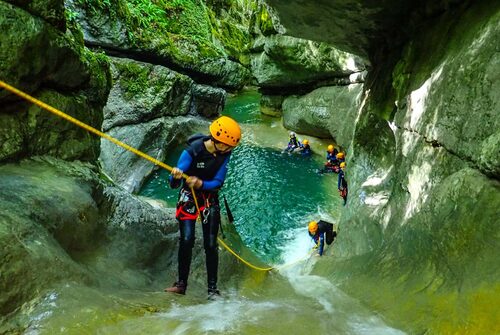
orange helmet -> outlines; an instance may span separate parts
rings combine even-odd
[[[336,155],[337,159],[343,159],[345,156],[343,152],[340,152]]]
[[[316,233],[318,229],[318,225],[316,221],[311,221],[308,226],[308,230],[311,234],[315,234]]]
[[[309,143],[309,142],[306,138],[303,142],[304,145],[308,145]]]
[[[212,137],[218,141],[233,147],[237,146],[241,138],[241,131],[239,126],[237,122],[231,118],[226,116],[222,116],[217,119],[213,121],[209,128]]]
[[[329,152],[333,152],[334,150],[334,146],[332,145],[328,145],[327,151]]]

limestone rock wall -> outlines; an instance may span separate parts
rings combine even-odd
[[[45,292],[54,288],[60,282],[72,282],[84,285],[106,285],[142,287],[152,284],[152,276],[144,272],[141,278],[137,273],[148,267],[152,267],[169,248],[173,249],[177,241],[177,228],[173,214],[158,204],[153,205],[132,195],[120,188],[103,182],[96,167],[87,163],[63,161],[49,157],[39,157],[14,164],[3,164],[0,168],[0,240],[0,256],[3,261],[0,266],[0,285],[2,292],[0,300],[0,332],[9,332],[25,325],[10,325],[10,318],[16,314],[29,314],[30,303],[43,299]],[[163,270],[177,258],[173,252],[168,259],[163,258]],[[126,275],[136,270],[134,277]]]
[[[448,333],[460,332],[487,333],[499,331],[497,323],[500,291],[498,285],[499,268],[495,263],[495,256],[500,251],[498,223],[500,199],[498,172],[500,110],[499,105],[498,46],[500,7],[482,3],[465,1],[461,4],[423,4],[419,15],[413,16],[402,10],[400,14],[407,19],[393,43],[380,43],[379,50],[367,48],[373,68],[368,75],[349,145],[346,176],[349,183],[349,201],[339,218],[339,237],[335,251],[337,258],[318,265],[316,271],[337,281],[350,293],[383,312],[395,325],[411,332]],[[280,1],[273,1],[286,30],[300,11],[298,2],[285,8]],[[306,29],[302,20],[300,33],[295,26],[289,28],[300,37],[321,36],[318,26],[311,25]],[[316,9],[304,4],[307,15],[328,16],[319,5]],[[331,34],[325,40],[342,39],[342,35]],[[380,38],[384,33],[371,31]],[[295,8],[293,16],[288,11]]]
[[[163,65],[188,75],[200,83],[236,90],[241,88],[250,81],[250,74],[246,66],[248,62],[245,56],[249,39],[248,27],[244,22],[249,20],[254,1],[236,1],[220,8],[216,6],[197,1],[150,3],[146,3],[122,0],[114,0],[106,2],[96,1],[83,2],[68,0],[65,5],[71,13],[75,24],[83,30],[83,38],[88,45],[97,46],[115,55]],[[213,12],[217,11],[220,17]]]
[[[353,84],[346,86],[332,86],[322,87],[302,96],[290,96],[285,99],[282,104],[283,116],[283,123],[286,128],[298,131],[302,133],[322,138],[333,138],[336,143],[341,146],[347,148],[351,143],[355,125],[361,103],[363,84]]]
[[[2,37],[0,41],[0,77],[9,84],[19,88],[93,126],[99,128],[102,121],[102,111],[110,86],[109,68],[106,59],[89,51],[70,33],[66,34],[41,18],[34,16],[22,9],[2,1],[0,5],[0,30]],[[13,160],[34,155],[48,154],[66,159],[80,159],[94,162],[99,154],[99,143],[98,139],[60,119],[5,92],[0,92],[0,161]],[[59,128],[57,132],[53,131],[54,127]]]

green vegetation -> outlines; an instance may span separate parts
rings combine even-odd
[[[118,21],[125,25],[128,41],[132,47],[151,50],[160,55],[171,58],[175,62],[181,64],[192,64],[206,58],[223,57],[228,54],[234,59],[239,59],[244,65],[248,63],[247,51],[249,40],[248,27],[243,27],[240,22],[248,11],[248,3],[235,1],[213,2],[206,3],[198,0],[77,0],[77,4],[86,10],[89,15],[109,15],[111,27],[115,21],[118,29]],[[67,17],[69,23],[78,19],[78,13],[68,12]],[[233,21],[231,15],[237,16]]]
[[[126,98],[130,100],[140,93],[144,91],[144,88],[148,86],[149,82],[148,79],[150,71],[148,67],[142,66],[132,62],[115,62],[116,67],[120,73],[120,85],[125,93]]]
[[[84,40],[83,33],[78,23],[79,13],[78,13],[67,8],[65,8],[65,13],[64,11],[67,26],[68,30],[72,33],[73,38],[78,45],[84,45]]]
[[[266,36],[271,35],[276,33],[272,19],[265,5],[261,5],[261,11],[259,15],[259,28],[264,35]]]

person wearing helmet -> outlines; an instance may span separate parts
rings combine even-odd
[[[348,187],[347,182],[345,178],[345,173],[346,163],[341,161],[340,166],[340,170],[338,174],[338,190],[340,194],[344,201],[343,205],[345,206],[347,201],[348,191]]]
[[[334,146],[333,145],[329,145],[327,149],[326,158],[326,162],[322,171],[321,170],[322,173],[327,172],[333,172],[338,173],[339,167],[339,163],[337,159],[338,150],[334,148]]]
[[[210,299],[220,294],[217,288],[218,256],[217,236],[220,223],[220,211],[218,191],[223,185],[225,179],[232,150],[239,144],[241,137],[241,131],[237,122],[225,115],[212,122],[209,128],[210,136],[199,134],[191,136],[187,142],[188,146],[181,154],[176,167],[172,169],[169,179],[170,187],[175,188],[181,187],[179,194],[176,213],[180,233],[178,255],[178,280],[170,287],[165,289],[166,292],[185,294],[188,284],[188,280],[195,237],[195,224],[199,213],[201,215],[204,246],[206,259],[208,293]],[[200,212],[198,213],[191,188],[195,190]],[[183,173],[190,176],[183,180]]]
[[[333,145],[329,145],[327,149],[326,158],[327,162],[328,162],[332,165],[336,165],[337,163],[337,157],[338,151]]]
[[[307,157],[311,156],[312,155],[312,151],[311,148],[309,144],[309,140],[305,139],[304,140],[300,148],[300,152],[302,156]]]
[[[287,152],[292,152],[296,149],[300,147],[301,147],[301,143],[298,140],[296,136],[295,132],[291,131],[289,135],[289,141],[287,147],[284,151]]]
[[[336,155],[336,156],[338,163],[339,164],[343,162],[345,162],[345,154],[342,152],[338,152]]]
[[[337,235],[336,231],[333,230],[333,224],[322,220],[317,221],[313,221],[309,222],[308,227],[309,236],[311,237],[317,246],[318,256],[322,256],[323,253],[325,240],[327,245],[331,244]]]

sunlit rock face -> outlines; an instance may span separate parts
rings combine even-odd
[[[283,127],[300,133],[323,138],[331,138],[346,149],[351,141],[353,127],[351,126],[356,118],[359,107],[361,92],[367,69],[371,66],[367,59],[339,49],[331,44],[298,38],[284,35],[279,19],[273,9],[264,5],[258,13],[254,28],[256,36],[251,49],[251,69],[262,94],[261,113],[273,116],[283,116]]]
[[[500,32],[500,6],[465,2],[458,4],[450,3],[420,4],[415,14],[410,14],[411,4],[380,3],[381,8],[369,8],[360,1],[345,1],[343,6],[325,1],[312,2],[268,0],[275,7],[282,23],[289,33],[300,37],[320,39],[362,54],[368,54],[373,67],[368,74],[347,156],[347,178],[350,188],[348,205],[340,217],[342,238],[338,239],[336,271],[319,267],[318,272],[343,280],[346,289],[385,313],[403,327],[415,332],[453,333],[471,329],[486,333],[498,328],[496,324],[497,315],[484,306],[493,305],[495,310],[499,309],[498,267],[494,260],[500,249],[498,222],[500,203],[499,165],[500,85],[498,48]],[[388,17],[384,20],[374,20],[382,13]],[[387,32],[398,31],[391,40]],[[426,313],[431,309],[436,312],[432,315]],[[462,313],[463,310],[480,312]]]
[[[348,78],[351,74],[364,71],[367,64],[359,57],[349,53],[341,51],[325,43],[315,42],[277,34],[267,37],[261,37],[254,44],[255,52],[251,54],[251,60],[252,72],[255,77],[260,88],[265,89],[311,85],[322,80]]]
[[[283,123],[286,128],[317,137],[332,138],[339,145],[346,148],[350,145],[352,139],[355,123],[358,116],[359,106],[361,102],[363,85],[361,84],[354,84],[342,86],[332,86],[322,87],[302,96],[291,96],[286,98],[282,104],[283,114]]]

